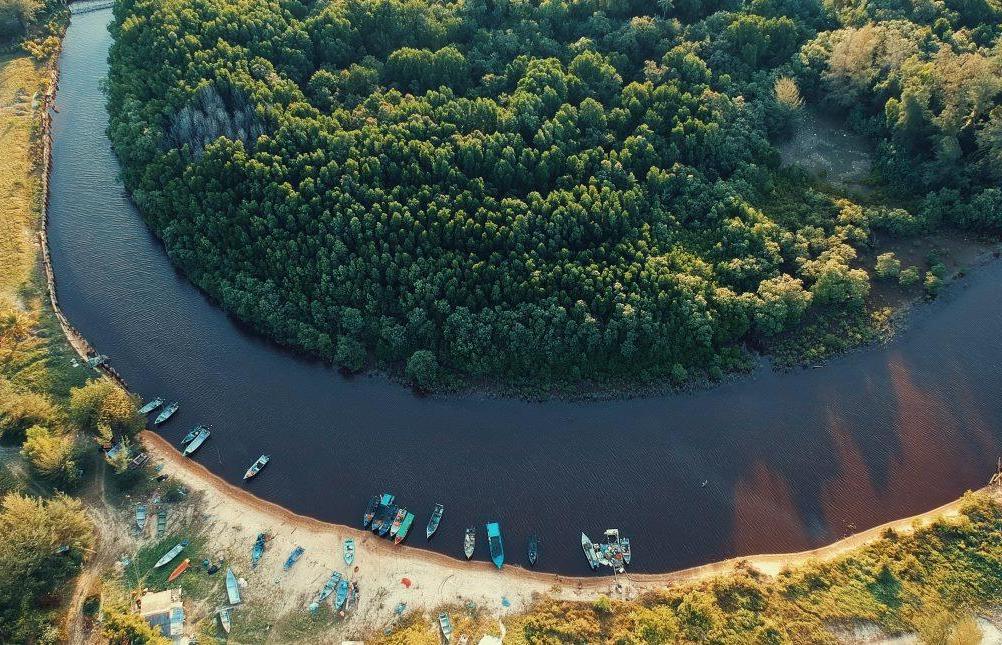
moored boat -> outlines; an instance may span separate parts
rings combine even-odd
[[[399,544],[404,541],[412,526],[415,516],[413,513],[408,512],[401,525],[394,539],[395,544]]]
[[[499,522],[487,523],[486,528],[490,551],[492,560],[498,569],[501,569],[504,561],[504,554],[502,537]]]
[[[426,529],[426,538],[430,539],[435,532],[437,531],[444,513],[444,506],[441,504],[436,504],[433,512],[428,522]]]
[[[397,535],[402,523],[406,517],[408,512],[405,508],[399,508],[393,520],[389,533],[390,537],[394,537]]]
[[[201,447],[204,442],[208,439],[211,433],[209,429],[203,426],[202,426],[195,438],[190,441],[182,452],[183,456],[189,456]]]
[[[163,398],[158,397],[148,402],[138,409],[138,413],[142,415],[146,415],[150,413],[161,406],[165,402]]]
[[[174,415],[179,408],[179,402],[172,402],[164,408],[154,421],[155,426],[161,424],[167,421],[170,417]]]
[[[229,634],[231,630],[231,611],[228,607],[219,611],[218,613],[220,625],[226,634]]]
[[[622,537],[620,543],[623,557],[623,561],[625,565],[629,565],[631,558],[631,551],[630,540],[626,537]]]
[[[229,603],[233,605],[241,603],[240,589],[239,584],[235,575],[230,567],[227,567],[226,576],[226,587]]]
[[[367,528],[373,520],[380,503],[380,499],[378,495],[374,495],[369,500],[363,515],[363,528]]]
[[[186,558],[175,568],[167,578],[167,582],[172,582],[176,579],[187,570],[190,566],[190,559]]]
[[[386,536],[389,532],[392,526],[392,522],[398,510],[398,506],[390,505],[386,510],[379,527],[378,532],[379,536]]]
[[[531,566],[535,566],[538,558],[538,537],[534,535],[529,537],[528,544],[528,561]]]
[[[349,581],[343,577],[338,584],[334,601],[335,609],[340,609],[345,603],[347,599],[349,587]]]
[[[592,570],[597,570],[599,565],[595,552],[594,546],[590,539],[584,532],[581,533],[581,540],[582,548],[585,554],[589,564]]]
[[[167,564],[177,556],[189,544],[189,540],[183,540],[173,547],[167,552],[155,563],[154,568],[158,568]]]
[[[243,479],[246,480],[252,478],[257,475],[260,471],[270,460],[270,455],[261,455],[245,473]]]
[[[465,532],[464,541],[464,554],[468,560],[471,559],[475,549],[475,537],[476,531],[475,527],[468,527]]]
[[[298,560],[304,552],[304,549],[300,546],[296,546],[292,552],[291,552],[286,561],[283,565],[283,570],[287,570],[291,568]]]
[[[181,445],[185,446],[189,443],[196,437],[203,426],[198,425],[188,432],[181,440]]]
[[[136,516],[136,526],[141,533],[145,528],[147,519],[147,506],[144,504],[139,504],[136,508],[135,514]]]
[[[355,542],[353,538],[347,538],[344,543],[344,559],[346,564],[350,566],[353,563],[355,554]]]
[[[439,613],[439,622],[443,637],[446,643],[450,643],[452,638],[453,628],[450,618],[445,612]]]
[[[252,548],[251,555],[251,564],[252,568],[255,568],[259,562],[264,552],[266,539],[266,533],[259,533]]]

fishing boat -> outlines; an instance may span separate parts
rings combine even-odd
[[[189,456],[195,452],[209,437],[211,433],[209,429],[203,426],[199,431],[195,438],[190,441],[182,452],[183,456]]]
[[[172,402],[164,408],[154,421],[155,425],[161,424],[167,421],[179,408],[179,402]]]
[[[380,499],[378,495],[374,495],[369,500],[363,515],[363,528],[367,528],[372,522],[380,503]]]
[[[241,603],[240,588],[236,577],[231,568],[227,566],[226,577],[226,587],[229,603],[233,605]]]
[[[486,528],[490,551],[492,560],[498,569],[502,567],[504,560],[504,555],[503,544],[499,522],[487,523]]]
[[[626,537],[622,537],[620,541],[624,564],[629,566],[631,558],[631,553],[630,540]]]
[[[597,570],[599,565],[598,561],[595,554],[594,545],[585,533],[582,532],[581,537],[581,545],[590,566],[592,570]]]
[[[464,551],[465,555],[468,560],[472,557],[475,547],[475,535],[476,531],[474,527],[468,527],[465,532],[464,541]]]
[[[252,568],[255,568],[259,562],[263,554],[265,547],[266,537],[266,533],[259,533],[252,548],[251,555],[251,564]]]
[[[349,588],[349,583],[347,579],[342,578],[338,584],[334,601],[335,609],[341,609],[344,605],[347,599]]]
[[[452,638],[453,628],[450,618],[445,612],[439,613],[439,621],[441,630],[446,643],[450,643]]]
[[[142,415],[146,415],[150,413],[164,404],[164,398],[157,397],[143,405],[137,412]]]
[[[397,513],[398,507],[391,505],[387,509],[383,517],[378,530],[378,534],[381,536],[386,536],[389,532],[392,526],[392,522]]]
[[[354,562],[355,548],[355,543],[353,538],[347,538],[344,543],[344,559],[346,564],[350,566]]]
[[[198,434],[203,427],[202,425],[196,426],[183,437],[181,441],[181,445],[184,446],[190,443]]]
[[[141,533],[145,528],[147,519],[147,506],[144,504],[139,504],[136,508],[135,514],[136,518],[136,526]]]
[[[444,513],[444,506],[441,504],[436,504],[433,512],[428,522],[426,529],[426,538],[430,539],[435,532],[437,531],[443,515]]]
[[[246,480],[252,478],[257,475],[260,471],[270,460],[270,455],[261,455],[245,473],[243,479]]]
[[[394,540],[395,544],[399,544],[404,541],[412,526],[415,516],[413,513],[408,512],[400,527]]]
[[[316,611],[321,603],[323,603],[336,589],[342,580],[342,575],[334,571],[328,580],[318,594],[314,601],[309,605],[308,609],[312,612]]]
[[[189,540],[182,540],[180,543],[173,547],[167,552],[155,563],[154,568],[158,568],[167,564],[177,556],[189,544]]]
[[[176,579],[187,570],[190,566],[190,559],[186,558],[175,568],[167,578],[167,582],[172,582]]]
[[[538,556],[538,537],[534,535],[529,537],[528,544],[528,560],[530,565],[534,567],[537,562]]]
[[[402,524],[408,513],[407,509],[400,508],[397,512],[393,520],[389,533],[390,537],[395,537],[398,533]]]
[[[159,538],[165,533],[167,521],[167,509],[162,506],[158,509],[157,516],[156,537]]]
[[[218,613],[220,625],[226,634],[229,634],[232,626],[231,621],[231,611],[228,607],[219,611]]]
[[[287,559],[283,566],[283,570],[287,570],[291,568],[298,560],[304,552],[304,550],[301,546],[297,546],[290,554]]]

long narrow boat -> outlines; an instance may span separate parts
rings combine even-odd
[[[528,560],[530,565],[534,567],[537,562],[538,558],[538,537],[534,535],[529,537],[528,544]]]
[[[183,456],[189,456],[201,447],[204,442],[208,439],[211,434],[209,429],[202,426],[195,438],[189,443],[182,452]]]
[[[138,413],[142,415],[146,415],[150,413],[154,410],[160,407],[165,402],[163,398],[157,397],[143,405],[142,407],[138,409]]]
[[[190,559],[186,558],[177,566],[167,578],[167,582],[172,582],[176,579],[187,570],[190,566]]]
[[[183,540],[168,551],[155,563],[154,568],[158,568],[167,564],[177,556],[189,544],[189,540]]]
[[[441,504],[436,504],[433,512],[428,522],[426,529],[426,538],[430,539],[435,532],[437,531],[444,513],[444,506]]]
[[[468,560],[471,559],[475,549],[475,537],[476,531],[475,527],[468,527],[465,532],[464,541],[464,554]]]
[[[451,642],[453,631],[453,627],[449,616],[445,612],[439,613],[439,621],[444,640],[447,644]]]
[[[390,537],[395,537],[398,533],[401,527],[401,525],[408,513],[407,509],[399,508],[393,520],[389,533]]]
[[[395,544],[399,544],[404,541],[412,526],[415,516],[413,513],[408,512],[399,529],[394,539]]]
[[[344,543],[344,559],[346,564],[350,566],[353,563],[355,554],[355,542],[353,538],[347,538]]]
[[[309,604],[308,609],[312,612],[316,611],[321,603],[323,603],[335,590],[342,580],[341,574],[335,571],[330,577],[318,594],[314,601]]]
[[[218,613],[220,625],[226,634],[230,633],[232,624],[231,621],[231,611],[228,607],[219,611]]]
[[[247,480],[257,475],[260,471],[270,460],[270,455],[261,455],[245,473],[243,479]]]
[[[620,540],[624,564],[629,565],[632,556],[630,542],[629,538],[623,536]]]
[[[387,507],[377,532],[381,536],[387,535],[392,526],[393,519],[396,515],[398,508],[392,504],[391,506]]]
[[[226,588],[229,602],[231,605],[240,604],[241,600],[239,584],[235,575],[230,567],[227,567],[226,576]]]
[[[179,408],[179,402],[172,402],[164,408],[154,421],[155,425],[161,424],[167,421]]]
[[[593,543],[583,531],[581,537],[581,545],[588,561],[589,565],[592,570],[598,570],[599,564],[595,552]]]
[[[487,536],[489,542],[490,552],[492,560],[498,569],[501,569],[504,561],[504,554],[502,537],[499,523],[495,522],[491,522],[486,525]]]
[[[184,436],[180,442],[182,446],[186,446],[188,444],[197,436],[200,431],[204,426],[199,425],[196,426]]]
[[[156,537],[161,538],[165,533],[167,521],[167,509],[161,505],[157,513]]]
[[[371,523],[375,515],[380,503],[380,497],[377,495],[373,495],[368,502],[363,517],[363,528],[367,528]]]
[[[144,504],[139,504],[136,508],[135,514],[136,516],[136,526],[141,533],[145,528],[147,519],[147,506]]]
[[[251,564],[252,568],[255,568],[259,562],[263,554],[265,548],[266,538],[267,537],[265,533],[259,533],[252,548],[251,555]]]
[[[287,559],[283,566],[283,570],[287,570],[291,568],[298,560],[304,552],[304,549],[300,546],[296,546]]]
[[[340,610],[346,602],[349,590],[349,583],[347,579],[342,579],[339,583],[336,592],[335,600],[334,604],[336,609]]]

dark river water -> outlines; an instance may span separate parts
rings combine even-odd
[[[460,557],[464,527],[477,524],[481,535],[476,558],[487,559],[482,523],[495,519],[502,523],[509,562],[524,563],[527,535],[541,537],[541,569],[571,574],[589,573],[578,542],[582,529],[596,539],[606,527],[618,527],[633,540],[635,571],[658,572],[741,554],[799,550],[826,543],[848,532],[933,508],[986,481],[993,469],[1002,432],[1002,306],[1002,263],[981,267],[911,318],[908,330],[888,345],[852,353],[817,369],[780,373],[768,370],[698,393],[605,402],[527,402],[476,397],[421,398],[381,377],[345,378],[322,364],[295,356],[243,330],[176,272],[117,181],[118,167],[105,134],[107,119],[99,83],[107,70],[109,10],[74,17],[64,44],[57,106],[49,233],[60,299],[67,316],[140,394],[181,401],[181,411],[159,432],[174,443],[195,423],[211,423],[215,433],[195,459],[233,483],[260,453],[270,453],[274,460],[248,487],[254,494],[317,518],[357,526],[368,496],[390,490],[424,522],[436,501],[447,507],[441,529],[429,544],[417,530],[408,543]]]

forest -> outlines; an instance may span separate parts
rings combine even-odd
[[[704,375],[714,378],[747,363],[749,352],[804,325],[821,325],[829,336],[853,336],[837,325],[866,320],[871,280],[892,278],[911,285],[922,277],[887,253],[868,267],[858,257],[880,238],[924,236],[948,227],[994,234],[1002,228],[1002,4],[997,0],[657,0],[122,0],[116,4],[108,92],[110,134],[127,187],[174,262],[228,311],[269,337],[355,372],[374,365],[398,371],[424,390],[456,382],[681,382]],[[791,135],[806,109],[835,116],[873,144],[874,162],[866,196],[851,195],[780,161],[777,145]],[[922,283],[933,294],[944,276],[934,265]]]

